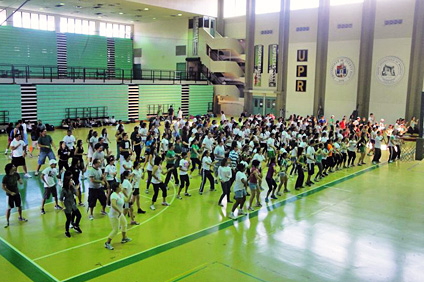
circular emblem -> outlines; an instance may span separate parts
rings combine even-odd
[[[340,84],[343,84],[347,82],[353,77],[355,69],[352,60],[346,57],[339,57],[334,61],[330,70],[331,74],[332,77],[334,81]]]
[[[400,58],[393,56],[385,57],[378,62],[377,67],[376,74],[378,79],[382,84],[387,85],[392,85],[396,84],[403,78],[405,69],[404,64]]]

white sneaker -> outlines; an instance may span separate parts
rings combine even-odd
[[[106,242],[105,244],[105,248],[109,250],[114,250],[114,249],[111,244],[110,244]]]
[[[170,204],[166,202],[163,202],[162,205],[165,206],[170,206]]]
[[[151,205],[150,208],[151,210],[155,210],[155,209],[154,205]]]
[[[179,194],[176,198],[181,200],[182,198]]]
[[[27,173],[23,176],[27,178],[31,178],[33,177],[29,174]]]
[[[146,194],[149,194],[149,190],[147,188],[145,191]]]
[[[39,174],[39,172],[37,171],[33,174],[36,176],[40,175]]]
[[[94,220],[94,216],[93,215],[89,215],[89,220]]]
[[[231,219],[236,219],[236,217],[232,211],[228,217]]]
[[[246,213],[242,210],[239,209],[238,214],[240,216],[246,215]]]

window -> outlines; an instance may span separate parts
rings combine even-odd
[[[18,27],[29,28],[34,29],[54,31],[55,29],[55,23],[54,16],[52,16],[41,14],[35,13],[19,12],[15,12],[13,15],[13,26]]]
[[[60,32],[63,33],[73,33],[90,35],[94,35],[95,33],[95,21],[91,21],[72,18],[68,18],[62,17],[60,19]]]
[[[246,0],[224,0],[224,18],[234,17],[243,16],[246,14]]]
[[[362,3],[365,1],[363,0],[331,0],[330,3],[330,5],[334,6],[338,5],[353,4],[358,3]]]
[[[81,34],[82,32],[82,21],[79,19],[75,19],[75,33]]]
[[[22,27],[22,13],[20,12],[15,12],[13,15],[13,26],[18,27]]]
[[[48,30],[47,20],[47,16],[45,15],[39,15],[39,29],[44,30]]]
[[[119,24],[114,24],[110,23],[100,22],[99,29],[100,27],[99,34],[100,36],[111,37],[127,38],[131,38],[131,33],[132,29],[131,26]]]
[[[65,18],[61,17],[60,20],[60,31],[61,33],[65,33],[68,32],[67,25],[67,18]]]
[[[293,10],[307,9],[314,8],[318,8],[319,6],[319,0],[298,0],[294,1],[291,1],[290,4],[290,9]]]
[[[48,16],[47,19],[47,30],[50,31],[55,31],[55,17],[53,16]]]
[[[0,25],[4,26],[7,25],[6,20],[7,16],[6,14],[6,10],[4,10],[0,12]]]
[[[37,14],[31,13],[31,28],[34,29],[40,29],[39,24],[39,14]]]
[[[281,0],[264,0],[260,1],[256,1],[255,13],[258,14],[275,13],[280,11],[281,4]],[[294,1],[290,1],[293,2],[298,1],[296,0]]]
[[[26,28],[30,28],[31,26],[31,20],[30,13],[26,12],[22,12],[22,27]]]
[[[184,45],[180,46],[176,46],[176,56],[185,56],[186,54],[186,46]]]

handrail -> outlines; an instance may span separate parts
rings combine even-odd
[[[207,81],[207,78],[200,72],[194,72],[170,70],[144,69],[139,70],[114,68],[95,68],[89,67],[67,66],[62,67],[45,65],[4,64],[0,64],[0,78],[12,78],[14,84],[17,79],[25,79],[27,83],[29,79],[47,79],[53,82],[53,80],[68,79],[73,81],[80,80],[84,82],[87,80],[103,80],[104,82],[107,80],[119,80],[124,84],[126,80],[132,83],[134,79],[139,80],[152,80],[153,82],[156,80],[172,80],[175,84],[178,80],[181,84],[181,80]]]

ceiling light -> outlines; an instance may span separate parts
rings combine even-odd
[[[44,10],[44,8],[39,8],[40,11]]]
[[[60,6],[64,6],[66,4],[63,3],[59,3]]]
[[[144,7],[144,11],[148,11],[150,9],[146,7],[145,9]]]
[[[120,16],[121,15],[125,14],[123,12],[119,12]]]
[[[182,16],[181,12],[180,14],[177,14],[177,16]]]
[[[153,18],[153,20],[156,20],[156,18]]]
[[[83,6],[78,6],[80,5],[76,6],[76,8],[81,9],[82,7]]]

